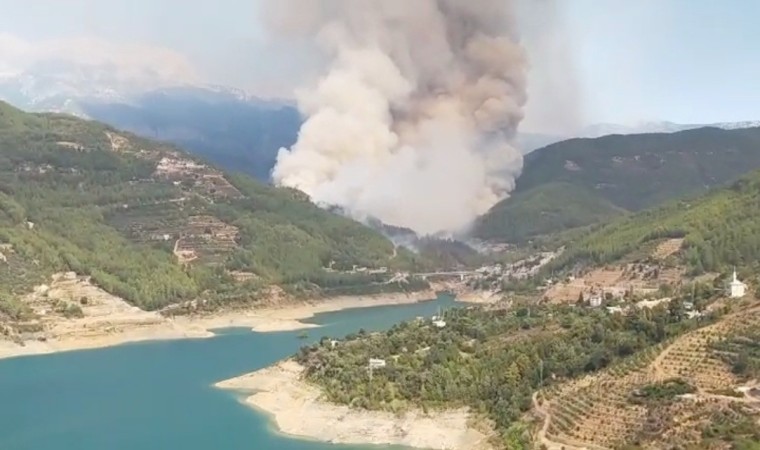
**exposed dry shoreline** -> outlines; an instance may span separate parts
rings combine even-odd
[[[212,330],[231,327],[249,327],[256,332],[278,332],[317,327],[302,321],[317,314],[348,309],[407,304],[436,299],[436,291],[430,290],[407,294],[402,293],[367,296],[349,296],[298,302],[286,301],[277,306],[204,315],[167,318],[158,313],[141,310],[91,284],[88,279],[69,274],[57,274],[50,285],[40,286],[24,299],[40,318],[38,324],[44,331],[35,338],[27,335],[22,344],[0,338],[0,359],[20,356],[99,348],[140,341],[208,338],[214,336]],[[286,434],[328,442],[362,444],[386,444],[431,449],[489,450],[484,434],[470,428],[468,411],[460,410],[425,414],[414,410],[399,418],[389,413],[358,411],[320,401],[319,389],[300,381],[301,367],[293,361],[285,361],[275,366],[217,384],[221,388],[257,393],[247,399],[247,403],[273,415],[280,430]],[[66,318],[55,310],[62,302],[79,304],[84,317]],[[495,301],[491,296],[469,295],[461,300],[476,303]]]
[[[0,338],[0,359],[19,356],[98,348],[141,341],[204,338],[213,337],[213,329],[232,327],[248,327],[257,332],[278,332],[317,327],[300,321],[321,313],[347,309],[399,304],[407,304],[436,298],[435,291],[425,291],[409,294],[392,294],[372,296],[353,296],[294,303],[290,302],[280,307],[238,310],[215,314],[166,318],[155,312],[147,312],[127,304],[124,300],[111,295],[73,274],[59,274],[50,285],[38,288],[26,300],[42,318],[41,323],[45,330],[44,339],[29,337],[22,344]],[[81,307],[85,317],[68,319],[50,312],[56,301],[84,298],[89,302]]]
[[[425,414],[420,411],[411,411],[402,416],[397,416],[391,413],[353,410],[346,406],[336,405],[321,401],[319,389],[301,380],[302,366],[289,359],[274,366],[215,384],[219,388],[239,391],[248,394],[256,392],[245,400],[248,405],[272,415],[280,431],[289,435],[332,443],[395,445],[436,450],[490,450],[486,435],[469,426],[470,416],[466,410],[454,410]]]
[[[317,300],[287,303],[282,306],[224,312],[211,315],[183,317],[174,320],[179,323],[192,326],[199,326],[208,330],[217,328],[240,327],[251,327],[254,332],[277,332],[313,328],[318,325],[301,322],[318,314],[350,309],[407,304],[436,299],[436,294],[432,289],[413,293],[398,293],[367,296],[343,296]]]

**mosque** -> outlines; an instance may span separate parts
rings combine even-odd
[[[734,270],[732,280],[729,285],[729,294],[730,298],[741,298],[745,296],[746,292],[746,284],[738,280],[736,270]]]

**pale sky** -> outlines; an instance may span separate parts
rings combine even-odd
[[[582,124],[604,122],[630,123],[641,120],[667,120],[683,123],[704,123],[760,119],[760,0],[558,0],[559,16],[549,33],[559,45],[553,54],[532,53],[533,67],[532,110],[550,109],[555,98],[572,105],[564,114]],[[303,50],[266,37],[258,15],[258,6],[261,0],[0,0],[0,74],[14,71],[30,63],[55,56],[83,61],[106,58],[122,70],[154,71],[165,78],[196,81],[240,87],[260,96],[288,96],[311,64]],[[554,124],[541,122],[536,112],[528,126],[537,129],[551,129]],[[526,36],[526,44],[530,50],[532,37]]]

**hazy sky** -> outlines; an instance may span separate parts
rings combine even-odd
[[[553,42],[554,52],[538,52],[531,55],[534,67],[533,110],[551,110],[554,98],[571,99],[572,108],[564,107],[561,113],[578,123],[625,122],[660,119],[689,123],[760,119],[760,2],[755,0],[559,0],[558,18],[552,21],[552,30],[541,29],[539,35]],[[0,0],[0,73],[13,71],[52,56],[87,61],[106,58],[122,70],[151,71],[171,80],[190,80],[241,87],[260,95],[287,96],[307,71],[309,53],[267,37],[258,14],[258,4],[263,0]],[[536,111],[527,126],[538,130],[559,127],[542,114]],[[528,47],[534,46],[535,36],[526,36]],[[532,17],[532,22],[541,24],[541,17]]]

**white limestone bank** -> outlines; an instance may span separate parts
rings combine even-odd
[[[216,384],[218,388],[240,391],[248,394],[254,393],[245,400],[247,404],[272,415],[280,431],[288,435],[333,443],[361,445],[365,444],[396,445],[434,450],[483,450],[490,449],[487,436],[470,426],[470,415],[463,409],[425,414],[420,411],[412,411],[400,416],[384,412],[372,412],[329,403],[321,400],[319,389],[301,380],[303,367],[290,359],[274,366]]]
[[[40,318],[35,326],[44,330],[25,338],[11,340],[0,335],[0,359],[19,356],[52,353],[64,351],[100,348],[141,341],[207,338],[215,335],[209,330],[232,327],[249,327],[256,332],[277,332],[313,328],[317,325],[301,322],[317,314],[347,309],[407,304],[433,299],[437,296],[432,290],[408,294],[403,293],[372,296],[358,296],[323,299],[307,302],[276,298],[267,304],[276,306],[229,311],[216,314],[167,318],[155,312],[147,312],[130,305],[122,299],[106,292],[91,283],[89,279],[70,273],[56,275],[50,285],[40,286],[22,299]],[[55,305],[60,302],[80,304],[82,297],[88,301],[80,305],[82,317],[67,318],[55,311]]]

